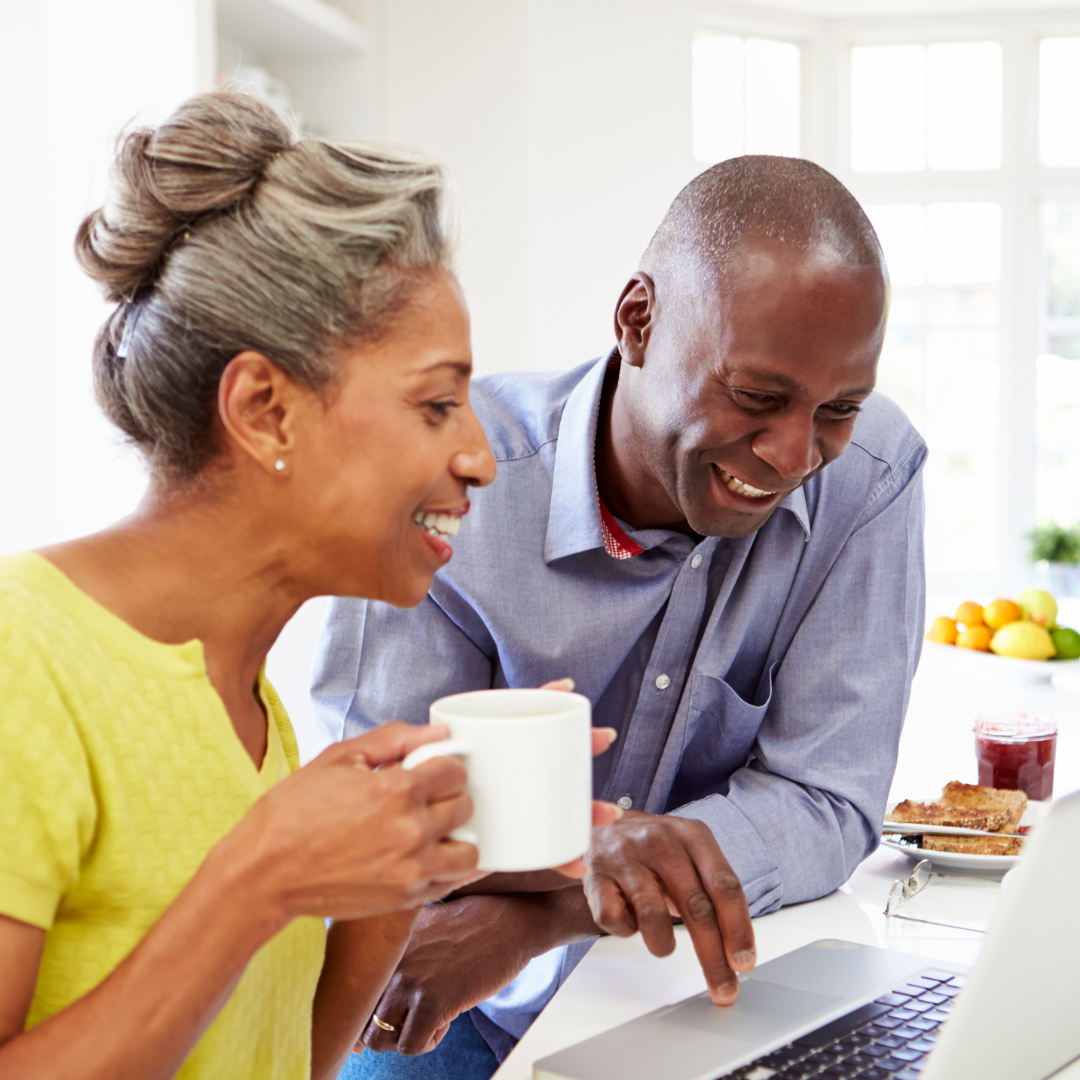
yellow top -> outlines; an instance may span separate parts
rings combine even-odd
[[[46,944],[27,1024],[31,1028],[78,999],[102,981],[135,946],[192,877],[212,847],[265,791],[298,767],[296,744],[288,717],[270,684],[260,674],[260,693],[269,717],[267,755],[257,772],[207,675],[200,641],[171,646],[151,640],[92,600],[47,560],[29,553],[0,558],[0,913],[47,930]],[[298,919],[258,950],[226,1005],[176,1075],[183,1080],[299,1080],[310,1076],[311,1007],[326,942],[322,920]]]

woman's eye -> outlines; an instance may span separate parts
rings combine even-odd
[[[427,407],[435,412],[441,417],[446,418],[449,414],[450,410],[459,406],[458,402],[451,398],[431,401],[427,403]]]

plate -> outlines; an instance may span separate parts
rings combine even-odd
[[[935,658],[938,663],[949,663],[954,670],[963,670],[975,677],[998,677],[1027,682],[1038,681],[1049,681],[1059,673],[1080,671],[1080,660],[1029,660],[999,656],[995,654],[932,641],[924,641],[925,656]]]
[[[929,859],[935,870],[947,869],[962,872],[984,873],[989,872],[1003,872],[1017,865],[1021,855],[989,855],[931,851],[900,842],[902,836],[882,836],[881,845],[890,849],[903,853],[914,860]],[[1048,812],[1050,803],[1030,800],[1020,823],[1023,826],[1035,825]],[[913,800],[923,802],[934,802],[940,795]],[[888,807],[887,813],[891,813],[896,803]]]

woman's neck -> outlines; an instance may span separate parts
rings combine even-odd
[[[221,697],[243,744],[258,767],[265,751],[266,720],[255,692],[259,669],[285,623],[309,596],[288,574],[290,555],[262,513],[248,509],[226,494],[207,491],[167,492],[152,486],[134,514],[102,532],[42,549],[41,553],[93,599],[147,637],[171,645],[195,639],[202,641],[209,680]]]

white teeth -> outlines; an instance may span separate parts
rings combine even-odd
[[[412,516],[412,521],[431,535],[445,540],[457,535],[460,529],[461,517],[449,514],[437,514],[430,512],[417,511]]]
[[[728,489],[735,493],[754,498],[759,498],[774,495],[775,492],[758,489],[739,480],[723,469],[717,466],[719,472]]]

